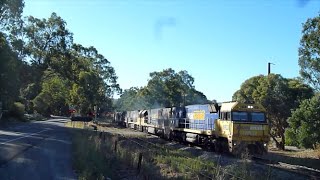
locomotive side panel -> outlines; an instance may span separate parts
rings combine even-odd
[[[214,129],[214,124],[215,120],[219,118],[219,114],[218,114],[217,110],[213,109],[211,104],[206,104],[204,105],[194,105],[186,106],[187,119],[187,123],[189,123],[189,129],[191,129],[203,131],[213,131]]]

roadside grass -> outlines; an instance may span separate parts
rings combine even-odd
[[[124,137],[106,132],[96,132],[84,129],[72,129],[73,155],[73,165],[80,179],[120,179],[124,178],[129,179],[222,179],[256,179],[250,172],[250,168],[251,164],[246,161],[240,164],[234,164],[227,168],[221,166],[217,163],[197,157],[188,152],[175,149],[167,149],[161,146],[155,147],[149,147],[138,143],[136,136]],[[269,179],[271,172],[267,172],[259,179]]]
[[[116,175],[112,172],[117,165],[116,161],[114,161],[115,157],[112,154],[107,152],[111,149],[107,143],[101,144],[93,134],[93,133],[87,130],[78,130],[72,129],[72,138],[73,160],[73,165],[79,178],[77,179],[104,179],[109,178],[116,179]]]
[[[272,179],[274,173],[272,168],[266,168],[261,172],[255,172],[252,168],[252,163],[247,159],[250,159],[248,155],[244,154],[239,161],[233,164],[221,167],[220,161],[205,159],[191,152],[176,148],[173,146],[167,146],[157,141],[155,146],[139,143],[139,139],[148,137],[134,132],[131,134],[123,129],[124,136],[120,135],[118,130],[108,126],[105,128],[98,126],[98,131],[89,130],[88,124],[83,123],[76,127],[78,122],[73,122],[73,128],[82,128],[85,130],[77,130],[73,132],[73,138],[75,134],[82,141],[89,141],[80,147],[77,146],[77,142],[73,140],[74,151],[76,151],[74,161],[75,167],[81,179],[96,179],[108,177],[113,177],[112,179],[192,179],[254,179],[258,178],[262,180],[265,179]],[[154,142],[149,137],[148,141]],[[91,156],[89,152],[96,154]],[[77,162],[82,160],[82,164]],[[85,163],[89,161],[91,163]],[[80,148],[80,150],[75,149]]]
[[[71,128],[85,129],[86,128],[86,124],[84,122],[76,121],[70,121],[66,123],[65,126]]]

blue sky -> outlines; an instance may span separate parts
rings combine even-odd
[[[30,15],[40,18],[48,18],[52,12],[55,12],[67,22],[68,29],[74,33],[74,42],[87,46],[93,46],[110,61],[118,76],[121,88],[125,89],[135,86],[145,86],[149,78],[149,72],[158,71],[171,67],[176,71],[187,70],[195,79],[195,88],[204,93],[209,100],[227,101],[231,100],[233,93],[240,88],[241,83],[252,76],[267,73],[267,63],[273,61],[272,72],[278,73],[287,78],[299,77],[298,50],[301,34],[302,24],[309,18],[317,16],[320,12],[320,0],[303,1],[293,0],[278,1],[222,0],[218,1],[208,0],[199,1],[193,0],[115,0],[111,1],[105,0],[25,0],[24,15]]]

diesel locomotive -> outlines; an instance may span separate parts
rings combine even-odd
[[[175,107],[140,110],[121,112],[116,113],[115,118],[116,122],[130,128],[157,135],[164,138],[198,145],[213,149],[219,152],[226,151],[236,155],[247,150],[251,153],[256,153],[261,154],[267,152],[267,145],[269,141],[269,127],[266,115],[266,111],[260,104],[249,104],[237,102],[222,102],[224,103],[202,104],[190,105],[182,107]]]

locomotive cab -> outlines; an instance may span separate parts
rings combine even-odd
[[[222,103],[220,109],[219,118],[216,122],[216,136],[219,137],[220,145],[227,149],[234,154],[238,154],[247,150],[253,154],[261,154],[267,151],[267,144],[269,140],[269,128],[265,113],[265,109],[259,104],[247,104],[236,102],[228,102],[226,103]]]

